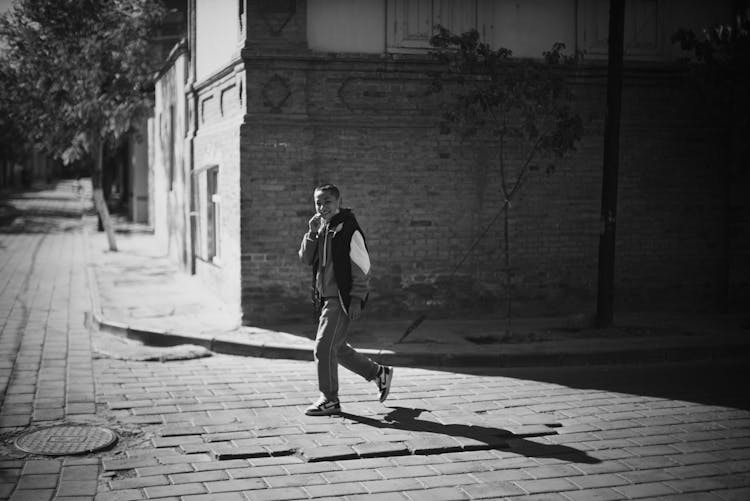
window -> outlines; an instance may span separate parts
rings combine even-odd
[[[387,35],[387,42],[390,49],[423,49],[429,47],[429,40],[435,32],[435,26],[441,25],[456,33],[462,33],[478,27],[477,0],[388,0],[388,11],[389,27]]]
[[[625,0],[625,24],[624,41],[625,57],[633,59],[649,59],[660,58],[663,54],[664,46],[662,42],[662,13],[660,0]],[[580,47],[586,51],[586,57],[601,57],[607,55],[607,45],[609,22],[609,2],[605,0],[584,0],[579,7],[579,22],[580,26],[579,41]]]
[[[194,210],[192,214],[194,221],[193,233],[195,237],[194,248],[195,256],[201,260],[220,265],[221,247],[221,197],[219,193],[219,168],[216,164],[196,169],[192,174],[192,183],[194,202]]]
[[[169,152],[168,150],[169,191],[173,191],[175,176],[175,161],[176,163],[175,154],[176,145],[175,128],[175,109],[174,105],[170,105],[169,111],[168,138],[169,136],[168,144]]]
[[[220,196],[218,192],[218,167],[211,167],[206,172],[206,189],[207,224],[206,231],[207,253],[206,258],[211,261],[218,261],[220,254]]]

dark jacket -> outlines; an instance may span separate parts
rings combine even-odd
[[[304,263],[313,266],[313,298],[317,311],[322,305],[322,296],[338,295],[341,305],[347,313],[352,300],[360,300],[363,309],[369,295],[369,282],[370,262],[364,235],[351,209],[341,209],[339,213],[315,235],[306,234],[302,241],[299,253],[300,258]]]

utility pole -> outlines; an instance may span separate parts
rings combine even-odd
[[[603,173],[601,207],[601,228],[598,259],[598,287],[596,325],[601,328],[611,326],[613,322],[614,297],[615,236],[619,156],[619,142],[621,115],[621,102],[623,71],[625,0],[610,0],[608,48],[607,105],[605,120]]]

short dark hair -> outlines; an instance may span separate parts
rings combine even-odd
[[[322,192],[327,192],[335,196],[338,200],[340,197],[340,191],[336,185],[330,183],[322,184],[315,188],[314,193],[319,191]]]

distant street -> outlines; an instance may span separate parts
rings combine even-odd
[[[548,500],[669,499],[750,500],[750,398],[745,384],[749,368],[739,361],[624,366],[432,370],[396,367],[393,392],[384,406],[377,401],[375,386],[341,369],[343,416],[306,417],[302,411],[316,396],[314,363],[223,355],[168,362],[124,360],[93,351],[96,332],[87,331],[83,317],[90,307],[86,270],[87,251],[80,218],[81,207],[74,184],[63,184],[55,191],[32,192],[1,201],[0,256],[0,499],[124,501],[142,499],[181,500],[343,499],[347,500],[542,499]],[[113,448],[89,454],[54,457],[29,454],[14,448],[13,441],[21,432],[61,423],[96,424],[114,429],[121,439]]]

